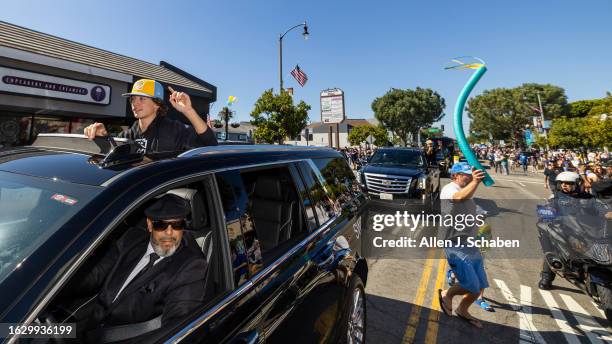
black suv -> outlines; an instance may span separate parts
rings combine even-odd
[[[439,195],[440,185],[440,172],[438,166],[428,166],[423,150],[416,148],[382,147],[377,149],[368,161],[367,165],[359,171],[361,183],[371,197],[373,207],[410,207],[427,209],[432,209],[434,203]]]
[[[361,250],[362,219],[366,198],[349,167],[340,154],[330,149],[255,145],[204,147],[176,154],[145,154],[133,143],[86,139],[81,135],[48,135],[41,135],[33,145],[0,151],[0,323],[71,323],[75,306],[65,300],[76,292],[69,286],[84,276],[128,229],[147,228],[143,210],[164,194],[171,193],[186,199],[191,207],[186,230],[201,250],[208,264],[204,302],[190,314],[171,324],[148,323],[144,334],[142,324],[108,328],[97,339],[102,342],[121,340],[143,343],[162,342],[250,343],[263,342],[363,342],[365,335],[366,306],[364,288],[369,271]],[[29,343],[29,339],[17,336],[6,339],[11,342]],[[48,339],[52,343],[63,343],[64,339]]]

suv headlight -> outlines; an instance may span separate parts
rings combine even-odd
[[[427,186],[427,177],[425,176],[420,176],[418,177],[417,188],[421,190],[425,190]]]

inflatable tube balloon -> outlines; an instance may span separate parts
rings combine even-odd
[[[473,58],[479,61],[478,63],[471,63],[467,64],[462,62],[458,58],[452,60],[459,65],[445,68],[446,69],[475,69],[476,71],[471,77],[462,90],[455,106],[454,113],[453,124],[456,137],[460,149],[469,164],[475,168],[483,171],[485,175],[482,183],[486,186],[490,186],[494,184],[494,181],[480,163],[475,154],[470,147],[463,130],[463,110],[468,97],[474,87],[487,70],[484,61],[477,58]]]

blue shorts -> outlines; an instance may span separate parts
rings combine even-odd
[[[445,250],[446,257],[449,265],[455,274],[460,286],[471,293],[478,294],[480,290],[488,287],[489,285],[483,263],[483,258],[478,248],[474,247],[447,248]]]

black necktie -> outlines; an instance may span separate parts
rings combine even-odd
[[[153,252],[149,255],[149,261],[147,265],[134,277],[130,283],[134,281],[138,278],[145,274],[154,264],[160,257],[157,253]]]

